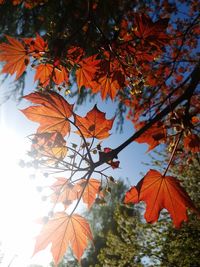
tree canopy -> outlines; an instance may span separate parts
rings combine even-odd
[[[188,165],[192,158],[200,152],[200,109],[199,82],[200,78],[199,43],[199,25],[200,17],[197,0],[171,2],[167,0],[153,1],[100,1],[96,0],[74,1],[67,0],[59,1],[43,1],[16,0],[12,1],[0,1],[1,27],[0,61],[3,62],[2,73],[6,75],[15,75],[16,83],[22,85],[22,89],[18,88],[23,93],[24,76],[32,69],[34,73],[34,79],[37,84],[36,88],[23,97],[29,106],[21,111],[28,119],[39,124],[36,133],[31,135],[30,164],[41,169],[46,176],[62,173],[49,188],[50,192],[49,200],[52,204],[52,210],[45,219],[41,232],[37,238],[34,254],[50,245],[55,264],[60,262],[67,249],[71,247],[76,258],[80,260],[88,244],[93,238],[90,226],[86,218],[76,210],[81,203],[89,209],[96,203],[105,203],[105,191],[109,189],[109,183],[115,179],[106,172],[110,168],[118,168],[120,163],[120,152],[133,142],[148,144],[148,153],[163,142],[168,147],[169,159],[167,166],[163,166],[161,171],[150,169],[139,183],[131,188],[125,195],[125,203],[137,203],[143,200],[146,204],[145,220],[150,223],[157,222],[161,209],[167,209],[176,228],[180,228],[182,224],[188,220],[187,209],[199,215],[199,209],[177,177],[169,175],[171,164],[182,164],[183,158],[187,158]],[[114,148],[106,147],[103,142],[109,137],[113,122],[118,119],[129,119],[133,124],[133,133],[128,139]],[[83,116],[79,116],[73,104],[87,99],[88,95],[104,101],[110,100],[116,103],[116,115],[108,119],[105,111],[96,105]],[[80,140],[75,143],[70,142],[72,135]],[[57,204],[62,204],[63,209],[59,210]],[[72,97],[78,94],[78,98]]]

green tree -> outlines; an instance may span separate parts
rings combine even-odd
[[[142,238],[146,238],[142,235],[145,234],[141,230],[140,212],[136,209],[130,208],[120,205],[115,210],[114,214],[114,218],[116,226],[116,228],[111,228],[106,237],[106,243],[105,247],[101,249],[98,258],[98,263],[92,266],[98,267],[103,266],[112,267],[110,266],[123,267],[138,267],[143,266],[141,259],[141,249],[140,242]]]
[[[141,221],[140,217],[144,207],[140,205],[138,208],[130,209],[123,206],[118,206],[114,212],[114,219],[116,227],[109,230],[107,235],[105,236],[104,245],[101,249],[97,257],[98,261],[91,266],[99,267],[104,266],[121,266],[119,267],[132,266],[137,267],[142,266],[177,267],[181,266],[186,267],[194,267],[199,266],[199,262],[200,252],[198,244],[200,239],[200,221],[192,214],[189,215],[189,222],[182,225],[181,229],[175,229],[172,225],[169,217],[165,211],[162,211],[162,215],[160,219],[156,224],[150,225]],[[189,192],[192,198],[199,207],[200,205],[199,182],[200,167],[198,158],[193,157],[191,165],[187,166],[187,162],[183,162],[182,166],[175,165],[172,170],[172,171],[175,176],[178,172],[180,178],[183,182],[187,191]],[[156,165],[160,165],[165,159],[161,161],[157,160]],[[182,170],[180,176],[180,166]]]

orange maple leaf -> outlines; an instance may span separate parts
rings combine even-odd
[[[46,86],[49,84],[53,70],[53,66],[54,65],[46,63],[48,64],[41,64],[35,67],[36,71],[34,79],[34,81],[39,80],[41,85],[45,87]]]
[[[110,96],[112,100],[114,99],[116,95],[118,90],[121,88],[117,80],[112,77],[104,76],[102,76],[98,81],[100,85],[101,95],[103,100],[105,99],[108,94]]]
[[[101,182],[96,179],[90,178],[88,182],[86,179],[84,179],[79,182],[78,183],[84,191],[82,196],[83,202],[87,204],[88,208],[92,208],[90,207],[94,204],[96,197],[96,195],[100,193],[100,190]],[[103,193],[99,194],[102,195],[102,194]]]
[[[71,105],[60,95],[55,92],[52,91],[43,93],[39,92],[32,93],[23,97],[26,99],[37,105],[38,106],[32,106],[25,109],[21,110],[25,115],[29,119],[40,124],[40,125],[37,131],[38,133],[49,132],[53,132],[57,131],[64,136],[69,133],[70,129],[70,124],[67,119],[72,115],[72,111],[73,105]]]
[[[54,217],[47,222],[43,227],[39,235],[36,240],[34,254],[44,249],[51,243],[51,250],[54,260],[56,267],[64,255],[69,246],[71,247],[74,254],[79,261],[82,256],[87,246],[89,240],[93,239],[91,231],[89,224],[86,219],[81,216],[77,214],[74,214],[70,216],[63,212],[54,213]]]
[[[6,36],[8,41],[9,41],[9,44],[5,43],[0,44],[0,61],[5,61],[6,63],[2,69],[2,73],[8,73],[12,75],[16,72],[16,79],[17,79],[22,75],[26,68],[29,63],[29,59],[28,52],[24,45],[22,43],[15,39],[9,36]]]
[[[114,118],[109,120],[105,118],[105,113],[100,111],[97,107],[96,104],[93,109],[88,112],[85,117],[81,117],[77,115],[75,115],[75,123],[76,125],[80,130],[84,136],[84,137],[89,138],[93,138],[102,139],[106,138],[110,135],[108,131],[111,129],[114,121]],[[77,130],[76,133],[80,134],[79,130],[78,132]]]
[[[29,54],[35,58],[40,58],[44,53],[48,51],[48,44],[40,35],[36,33],[36,38],[25,38],[23,39],[24,43],[28,46],[28,50]]]
[[[135,140],[136,142],[141,143],[146,143],[150,146],[149,147],[147,151],[148,152],[153,149],[161,143],[166,140],[167,132],[165,126],[162,122],[158,122],[152,126],[139,137],[136,139]],[[145,124],[145,122],[139,122],[139,123],[135,125],[136,130],[138,130],[144,126]]]
[[[75,200],[79,198],[81,188],[82,187],[77,184],[72,184],[70,180],[65,178],[59,177],[61,178],[55,178],[58,180],[50,187],[54,192],[51,196],[51,201],[54,203],[61,203],[64,205],[65,209]]]
[[[65,68],[61,65],[57,67],[55,67],[51,64],[47,63],[45,64],[41,64],[35,67],[36,71],[36,72],[34,80],[39,80],[41,85],[45,87],[49,84],[51,80],[55,82],[55,84],[60,84],[64,82],[68,82],[68,74]]]
[[[137,185],[133,187],[126,193],[124,203],[137,203],[143,200],[146,204],[145,220],[149,223],[153,223],[157,221],[159,217],[160,211],[163,209],[167,209],[170,214],[174,224],[176,228],[180,228],[181,223],[188,220],[187,213],[187,208],[191,208],[193,211],[198,212],[188,194],[180,184],[179,180],[171,176],[162,176],[162,174],[155,170],[150,170],[144,177]]]
[[[95,74],[99,68],[99,66],[100,60],[98,60],[96,59],[97,55],[92,55],[94,56],[91,56],[82,60],[82,61],[78,63],[79,67],[76,71],[77,84],[79,89],[81,89],[82,86],[84,86],[91,89],[93,93],[96,93],[99,89],[99,84],[94,80]]]

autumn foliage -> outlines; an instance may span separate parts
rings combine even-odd
[[[92,238],[92,233],[88,222],[83,216],[77,213],[77,208],[81,203],[89,209],[95,204],[104,203],[105,190],[114,178],[105,173],[108,168],[119,168],[118,154],[133,142],[148,144],[147,153],[163,143],[168,149],[170,158],[167,166],[162,173],[155,170],[150,170],[137,185],[132,187],[125,195],[124,204],[146,202],[145,220],[150,223],[157,222],[161,209],[166,209],[172,218],[174,226],[178,228],[188,220],[187,208],[199,215],[199,211],[177,178],[166,174],[172,165],[176,163],[181,165],[181,156],[189,159],[200,152],[200,142],[199,133],[200,129],[199,80],[200,65],[198,55],[199,14],[196,10],[195,1],[191,1],[187,11],[189,19],[184,20],[181,14],[178,18],[174,14],[179,13],[176,6],[164,1],[159,15],[153,17],[153,9],[147,5],[143,10],[133,8],[122,15],[114,25],[110,37],[104,31],[95,16],[100,5],[99,1],[88,1],[93,4],[89,6],[88,17],[78,31],[68,36],[63,30],[58,37],[47,34],[36,33],[34,37],[26,37],[16,38],[6,35],[5,42],[0,43],[0,59],[3,63],[2,73],[14,75],[17,80],[23,77],[31,67],[34,71],[34,80],[37,84],[37,90],[23,97],[32,104],[21,111],[27,118],[39,125],[35,134],[29,136],[32,143],[29,153],[32,159],[32,163],[45,170],[47,174],[62,173],[49,188],[50,192],[49,200],[52,204],[52,214],[44,222],[43,228],[37,238],[34,253],[44,249],[51,243],[51,251],[56,265],[60,262],[69,246],[79,261]],[[132,122],[135,130],[130,138],[115,148],[105,147],[103,141],[110,136],[117,115],[109,119],[97,103],[84,117],[79,115],[67,95],[72,91],[71,82],[76,83],[77,90],[80,94],[83,90],[104,100],[109,99],[116,102],[125,108],[125,117]],[[86,37],[91,28],[98,36],[96,42],[91,42],[91,50],[81,46],[74,41],[76,34]],[[48,1],[12,1],[13,5],[20,5],[24,8],[33,9],[48,5]],[[71,144],[68,140],[74,134],[79,141]],[[62,205],[62,211],[57,210],[58,205]]]

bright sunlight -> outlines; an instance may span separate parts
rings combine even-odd
[[[45,266],[49,266],[47,263],[51,262],[51,257],[48,252],[44,252],[33,257],[32,256],[35,241],[35,237],[39,230],[38,226],[34,221],[45,214],[43,209],[44,203],[40,200],[40,196],[36,190],[35,181],[30,179],[30,175],[32,175],[34,170],[29,168],[22,168],[19,163],[28,149],[29,143],[24,136],[20,136],[16,130],[7,126],[4,114],[1,109],[0,126],[0,146],[1,150],[0,157],[1,166],[0,193],[0,208],[1,212],[0,235],[0,254],[3,254],[2,266],[19,267],[26,267],[33,263],[43,264]]]

